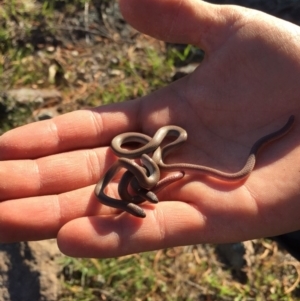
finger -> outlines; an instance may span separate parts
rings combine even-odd
[[[84,188],[61,194],[10,200],[6,201],[0,203],[0,242],[7,243],[19,241],[38,240],[51,238],[55,238],[59,229],[66,223],[72,220],[83,216],[104,215],[110,215],[119,214],[117,210],[103,205],[98,201],[93,192],[95,186],[90,186]],[[107,191],[113,194],[114,189]]]
[[[229,11],[227,6],[214,5],[203,1],[191,0],[180,1],[174,0],[119,0],[121,10],[124,17],[132,26],[145,33],[157,38],[168,42],[193,44],[199,46],[205,50],[218,47],[224,38],[223,34],[228,31],[228,27],[223,25],[232,24],[239,19],[239,11],[231,7]]]
[[[54,154],[80,149],[85,149],[102,146],[109,146],[112,139],[117,135],[124,132],[142,132],[146,134],[153,135],[158,128],[164,125],[172,123],[176,121],[176,125],[183,126],[185,122],[186,116],[181,114],[183,110],[188,114],[186,104],[180,100],[179,90],[183,90],[185,85],[184,81],[179,81],[142,98],[121,103],[99,107],[93,110],[81,110],[70,113],[48,120],[30,124],[21,127],[7,132],[0,137],[0,160],[27,159],[33,159]],[[170,103],[172,103],[172,112],[170,112]]]
[[[97,148],[95,149],[74,151],[40,158],[36,160],[26,160],[4,161],[0,163],[0,177],[2,184],[0,187],[0,201],[8,199],[29,197],[42,195],[57,194],[73,190],[96,183],[113,162],[116,158],[108,148]]]
[[[247,39],[251,38],[255,32],[258,37],[261,33],[265,34],[270,28],[292,28],[297,30],[297,26],[274,17],[259,11],[232,5],[217,5],[198,0],[119,0],[120,7],[123,15],[128,22],[134,27],[140,31],[164,41],[175,43],[192,44],[197,46],[206,51],[206,54],[219,49],[232,34],[235,34],[247,24],[251,23],[252,30],[247,33]],[[255,16],[259,23],[253,21]]]
[[[156,205],[145,203],[141,205],[147,214],[146,219],[139,219],[125,212],[117,215],[107,216],[96,216],[72,220],[64,225],[58,232],[58,243],[62,252],[70,256],[81,257],[112,257],[175,246],[207,242],[223,242],[233,240],[244,235],[248,235],[252,231],[258,231],[253,226],[250,231],[241,231],[241,227],[249,225],[255,217],[257,207],[254,201],[237,203],[233,200],[240,199],[247,200],[248,192],[246,188],[227,187],[217,182],[209,188],[206,183],[196,181],[187,183],[182,187],[172,183],[169,190],[160,195],[164,200],[171,199],[176,195],[181,201],[162,201]]]
[[[261,220],[254,214],[256,207],[253,201],[246,205],[234,205],[230,202],[226,203],[227,199],[218,207],[212,204],[213,200],[203,199],[201,204],[196,205],[191,203],[186,203],[175,201],[170,201],[162,202],[157,205],[142,206],[147,215],[145,219],[138,219],[125,213],[113,217],[95,216],[73,220],[63,226],[59,231],[57,239],[60,250],[68,256],[81,257],[98,257],[102,258],[122,256],[128,254],[160,249],[181,245],[188,245],[200,243],[224,243],[252,237],[258,233],[263,233]]]
[[[295,224],[287,222],[283,225],[279,224],[276,216],[271,216],[267,213],[274,209],[271,203],[264,208],[253,201],[244,199],[242,203],[232,202],[227,198],[219,199],[218,206],[210,204],[213,200],[206,199],[198,205],[174,201],[162,202],[155,206],[151,204],[148,209],[144,204],[143,208],[147,215],[145,219],[138,219],[126,213],[115,216],[99,216],[85,217],[70,221],[59,230],[57,238],[59,248],[65,255],[76,257],[84,257],[107,258],[183,245],[189,245],[203,243],[227,243],[277,235],[298,229]],[[284,218],[288,219],[288,214],[284,214]]]
[[[173,245],[179,245],[183,243],[182,235],[186,237],[185,242],[191,243],[195,237],[195,233],[202,233],[198,231],[205,222],[199,215],[196,209],[187,204],[178,202],[163,202],[157,207],[149,205],[150,210],[146,210],[148,216],[144,219],[138,219],[126,213],[115,216],[100,217],[98,216],[77,219],[69,222],[60,229],[57,239],[60,250],[67,255],[77,257],[90,257],[103,258],[114,257],[132,253],[152,250],[164,248]],[[181,227],[185,222],[187,226]],[[142,208],[146,209],[146,205]]]
[[[78,257],[112,257],[175,246],[202,243],[226,243],[276,235],[297,230],[299,226],[297,217],[298,211],[298,192],[293,197],[293,206],[289,205],[289,199],[283,189],[284,185],[280,179],[274,179],[264,183],[265,175],[259,177],[258,172],[244,185],[228,185],[217,181],[211,182],[188,181],[182,186],[172,184],[169,190],[165,190],[158,197],[162,200],[173,200],[177,198],[181,201],[161,201],[156,205],[146,203],[141,205],[146,213],[146,218],[139,219],[124,212],[116,215],[106,216],[96,216],[74,220],[67,223],[61,228],[58,234],[58,243],[62,252],[68,255]],[[278,224],[278,215],[283,222]],[[267,167],[262,171],[267,173]],[[294,188],[296,192],[296,183]]]
[[[70,113],[48,120],[23,126],[3,134],[0,138],[0,160],[23,159],[36,158],[56,153],[77,149],[88,148],[97,146],[108,145],[113,137],[123,131],[130,131],[136,128],[139,121],[138,115],[139,105],[139,101],[132,101],[109,106],[104,106],[94,110],[81,110]]]
[[[151,136],[159,127],[175,120],[178,125],[184,124],[184,116],[181,115],[182,110],[186,110],[186,105],[181,101],[176,107],[174,103],[180,99],[177,89],[183,89],[185,83],[179,82],[162,89],[140,99],[125,102],[106,106],[102,106],[92,110],[81,110],[70,113],[48,120],[30,124],[7,132],[0,137],[0,160],[27,159],[33,159],[58,153],[79,149],[84,149],[101,146],[109,146],[112,138],[121,133],[131,131],[149,133]],[[171,115],[169,111],[171,101],[174,106]]]

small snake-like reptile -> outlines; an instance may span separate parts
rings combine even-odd
[[[261,138],[255,142],[251,149],[245,165],[240,171],[233,173],[227,173],[207,166],[184,163],[180,163],[168,164],[164,163],[164,158],[172,151],[184,143],[187,139],[187,132],[182,128],[174,125],[164,126],[157,130],[153,138],[144,134],[135,132],[129,132],[118,135],[111,141],[111,147],[114,152],[119,158],[109,169],[96,185],[95,190],[95,194],[102,204],[126,211],[131,214],[138,217],[145,217],[146,215],[143,209],[137,205],[147,200],[154,203],[158,202],[156,195],[157,192],[167,185],[182,178],[187,170],[192,170],[204,175],[220,179],[226,181],[238,181],[247,178],[250,174],[255,166],[257,154],[261,148],[270,142],[279,139],[288,133],[291,129],[294,123],[294,116],[292,115],[284,126],[280,129]],[[118,185],[118,190],[121,200],[110,197],[104,191],[107,186],[121,168],[127,168]],[[143,145],[137,149],[129,150],[121,146],[128,143],[139,143]],[[175,137],[174,141],[161,147],[162,140],[169,136]],[[160,180],[160,170],[165,171],[177,171]],[[132,159],[140,159],[142,166],[131,160]],[[128,192],[129,183],[134,195]],[[153,154],[151,158],[148,154]]]

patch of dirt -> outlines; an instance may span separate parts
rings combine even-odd
[[[0,244],[0,301],[57,301],[60,293],[60,286],[59,275],[61,271],[57,261],[61,255],[55,240],[45,240],[47,241],[31,242],[25,242],[9,244]]]

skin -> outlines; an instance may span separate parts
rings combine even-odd
[[[262,137],[252,146],[249,155],[245,164],[241,170],[233,173],[228,173],[202,165],[190,164],[182,162],[170,164],[164,164],[165,156],[180,145],[185,142],[187,138],[187,134],[185,130],[179,127],[173,126],[165,126],[160,128],[153,137],[146,136],[147,139],[138,137],[143,134],[129,132],[121,134],[114,138],[111,143],[111,147],[113,151],[119,158],[105,174],[96,185],[94,192],[100,202],[111,207],[126,211],[131,214],[137,217],[145,218],[146,214],[137,204],[141,203],[145,200],[149,200],[153,203],[158,203],[158,197],[154,194],[155,199],[142,197],[146,192],[151,193],[158,192],[162,183],[171,183],[176,180],[172,174],[165,177],[160,180],[160,171],[182,171],[178,175],[181,180],[186,172],[193,172],[197,174],[219,179],[226,182],[235,181],[241,181],[248,177],[254,168],[258,153],[265,145],[281,138],[292,130],[294,123],[294,116],[292,115],[284,126],[278,130]],[[118,184],[118,189],[119,199],[115,199],[110,197],[105,194],[105,189],[116,174],[123,166],[126,170]],[[126,142],[142,142],[144,146],[134,149],[126,149],[122,148],[122,144]],[[136,185],[136,192],[131,195],[127,189],[131,181]],[[175,140],[160,147],[160,146],[167,136],[176,136]],[[140,159],[141,165],[132,160],[127,158]],[[147,156],[152,152],[152,157]],[[132,189],[135,186],[131,185]]]
[[[71,256],[92,257],[110,257],[173,246],[203,243],[224,243],[276,235],[300,229],[300,178],[299,174],[300,162],[300,96],[300,58],[299,27],[256,11],[229,6],[219,6],[191,0],[120,0],[121,9],[126,19],[139,30],[162,40],[180,43],[192,43],[206,50],[205,60],[192,74],[148,96],[129,102],[70,113],[50,120],[32,124],[13,130],[0,137],[1,180],[0,227],[0,242],[9,242],[25,240],[37,240],[55,237],[62,252]],[[230,172],[240,169],[253,143],[259,138],[283,126],[290,115],[295,115],[296,124],[290,133],[261,152],[255,169],[247,180],[236,185],[195,176],[187,177],[167,187],[157,195],[163,201],[156,205],[141,204],[148,218],[140,219],[100,204],[93,193],[95,184],[116,159],[108,147],[112,138],[121,132],[133,131],[153,135],[159,127],[169,124],[175,124],[186,129],[190,139],[168,159],[168,163],[183,162],[205,165],[225,171]],[[108,195],[117,196],[117,185],[112,185],[108,191]]]

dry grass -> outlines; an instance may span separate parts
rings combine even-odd
[[[65,259],[64,277],[65,281],[65,294],[61,300],[135,300],[139,301],[162,300],[201,300],[205,301],[216,300],[220,301],[235,300],[298,300],[300,296],[299,278],[300,274],[300,263],[278,250],[277,243],[260,240],[246,243],[244,256],[245,260],[241,268],[237,269],[223,262],[214,246],[208,245],[201,245],[180,247],[106,260],[86,259]]]

